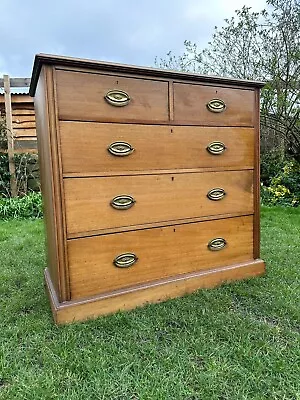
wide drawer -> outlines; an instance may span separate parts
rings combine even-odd
[[[56,81],[58,108],[58,114],[60,119],[71,120],[94,121],[119,121],[126,122],[130,121],[157,122],[169,121],[168,90],[168,82],[104,75],[92,73],[73,72],[58,70],[56,73]]]
[[[76,299],[110,291],[175,275],[202,270],[221,267],[253,259],[253,220],[251,216],[187,224],[114,234],[68,240],[68,249],[71,298]]]
[[[124,226],[182,219],[187,218],[235,213],[253,213],[253,171],[248,170],[244,171],[237,171],[198,173],[163,174],[90,178],[69,178],[64,180],[67,227],[68,234],[75,234],[109,228],[116,228]]]
[[[240,128],[192,127],[114,124],[73,122],[60,122],[60,135],[62,155],[63,173],[96,173],[108,171],[116,172],[121,171],[133,171],[159,169],[177,169],[211,167],[254,167],[254,128]],[[216,153],[208,151],[208,147],[214,143],[224,144],[225,148]],[[112,153],[108,150],[119,149],[119,152]]]
[[[188,84],[174,83],[174,123],[198,124],[220,126],[254,126],[255,120],[255,92],[252,90],[227,88],[223,87]]]

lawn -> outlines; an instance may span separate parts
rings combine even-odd
[[[211,290],[202,290],[186,297],[87,322],[60,327],[53,325],[48,302],[43,289],[43,270],[45,263],[43,224],[41,220],[0,222],[0,347],[0,399],[27,400],[59,399],[160,400],[187,400],[300,399],[300,229],[300,209],[262,208],[262,257],[267,261],[267,276],[224,286]]]

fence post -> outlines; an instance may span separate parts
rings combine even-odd
[[[10,79],[8,75],[3,75],[4,85],[4,95],[5,101],[6,123],[7,140],[8,152],[8,158],[9,166],[10,180],[11,196],[16,198],[17,194],[17,185],[15,168],[14,151],[14,140],[12,120],[11,92],[10,91]]]

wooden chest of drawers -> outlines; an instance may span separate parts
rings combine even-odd
[[[264,263],[259,257],[259,90],[262,83],[205,76],[62,57],[42,55],[36,55],[30,91],[35,100],[42,187],[44,203],[48,250],[48,266],[44,272],[53,314],[57,323],[65,323],[132,308],[147,302],[156,302],[188,293],[200,288],[212,287],[223,282],[260,275],[264,272]]]

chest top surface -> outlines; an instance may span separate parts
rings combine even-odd
[[[122,74],[126,74],[138,76],[142,76],[144,78],[164,78],[168,80],[174,80],[190,82],[196,82],[231,85],[249,88],[260,88],[264,86],[263,82],[239,79],[228,78],[216,76],[202,75],[194,73],[181,72],[154,68],[150,67],[144,67],[115,63],[100,61],[86,59],[44,54],[37,54],[35,57],[32,73],[31,83],[29,92],[31,96],[34,96],[40,72],[43,65],[50,65],[65,69],[72,68],[82,68],[90,70]]]

